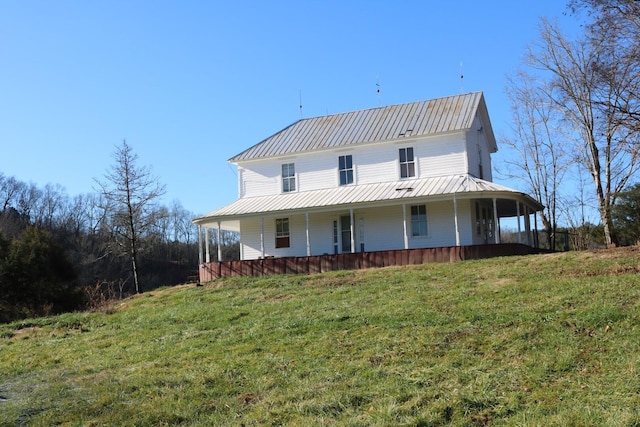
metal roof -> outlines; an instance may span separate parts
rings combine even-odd
[[[231,158],[229,162],[236,162],[346,146],[395,140],[408,137],[418,137],[470,129],[480,106],[491,143],[495,148],[495,143],[482,92],[470,93],[422,101],[349,112],[299,120],[273,135]]]
[[[194,220],[198,224],[204,224],[216,221],[232,220],[244,217],[265,214],[275,214],[294,211],[327,210],[347,206],[356,208],[365,204],[379,204],[407,199],[424,198],[436,198],[444,195],[448,200],[454,194],[460,198],[477,196],[482,193],[492,193],[497,196],[525,199],[529,205],[540,211],[542,206],[525,194],[513,189],[477,178],[470,175],[456,175],[430,178],[345,186],[320,190],[243,198]]]

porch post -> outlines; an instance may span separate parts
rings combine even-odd
[[[307,256],[311,256],[310,236],[309,227],[309,213],[307,212],[305,213],[306,223],[306,242]]]
[[[519,201],[516,201],[517,208],[517,212],[518,238],[518,243],[520,244],[522,243],[521,232],[520,212],[520,205]]]
[[[538,227],[537,220],[537,213],[538,212],[534,211],[534,226],[535,228],[534,233],[535,231],[534,238],[534,244],[536,249],[540,248],[539,243]]]
[[[495,245],[500,243],[499,229],[497,207],[497,201],[495,197],[491,200],[493,201],[494,231],[494,241]]]
[[[530,218],[530,214],[528,205],[524,205],[525,214],[524,219],[525,217],[525,223],[526,243],[528,246],[532,246],[531,241],[531,235]]]
[[[406,204],[404,203],[402,204],[403,216],[403,223],[404,243],[404,250],[408,249],[408,240],[407,225],[406,208]]]
[[[351,253],[355,253],[355,246],[354,219],[354,215],[353,208],[350,208],[350,229],[351,239],[350,243],[351,247]]]
[[[260,217],[260,236],[261,254],[261,258],[264,258],[265,256],[264,237],[264,217]]]
[[[199,265],[202,265],[203,263],[203,257],[202,238],[202,226],[200,225],[198,225],[198,244],[199,252],[198,250],[199,256]]]
[[[218,221],[217,226],[217,258],[219,262],[222,261],[222,256],[221,237],[221,223],[222,222]]]
[[[210,262],[210,256],[209,237],[209,228],[205,228],[205,262],[208,263]]]
[[[460,235],[458,221],[457,201],[455,193],[454,193],[453,197],[454,215],[455,234],[456,240],[456,246],[460,246]]]

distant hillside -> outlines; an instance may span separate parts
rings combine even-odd
[[[100,312],[68,314],[0,326],[0,425],[160,426],[165,425],[200,426],[282,425],[293,426],[442,426],[446,425],[581,426],[640,426],[640,251],[633,248],[487,259],[457,263],[339,272],[307,276],[280,276],[227,280],[200,287],[193,285],[165,288],[127,299]]]

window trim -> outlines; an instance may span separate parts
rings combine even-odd
[[[428,237],[429,235],[428,219],[426,206],[427,205],[423,204],[418,205],[410,205],[411,238],[421,238]],[[424,233],[421,233],[421,224],[424,224]],[[416,209],[418,213],[414,213],[414,209]],[[424,212],[420,212],[421,209]]]
[[[287,218],[275,218],[275,249],[284,248],[290,248],[290,224],[288,216]]]
[[[402,147],[404,148],[399,148],[398,155],[400,174],[400,179],[408,179],[416,177],[416,168],[415,155],[413,147]],[[409,151],[411,159],[409,161]],[[403,177],[403,173],[407,175]]]
[[[289,163],[285,163],[281,164],[281,187],[282,193],[296,192],[296,182],[295,163],[291,162]],[[285,167],[287,170],[288,175],[285,175]],[[287,185],[287,189],[285,189],[285,182]],[[290,171],[293,170],[293,172]]]
[[[353,155],[348,154],[344,155],[338,156],[338,178],[339,186],[343,186],[350,185],[354,184],[355,180],[354,166],[353,159]],[[345,181],[343,184],[343,176]],[[344,163],[344,169],[342,166]]]

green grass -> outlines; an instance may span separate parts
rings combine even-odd
[[[499,258],[458,263],[339,272],[307,276],[279,276],[218,281],[204,287],[188,286],[165,288],[122,301],[102,312],[69,314],[0,325],[0,425],[67,426],[207,426],[276,425],[299,426],[496,426],[640,426],[640,274],[640,253],[632,249]]]

